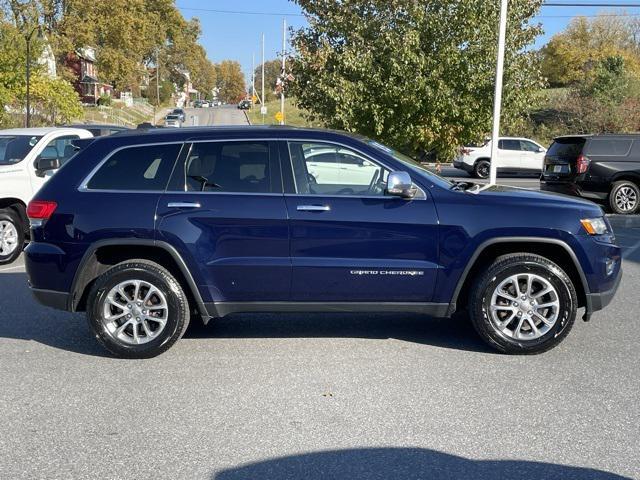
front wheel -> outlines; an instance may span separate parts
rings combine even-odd
[[[22,251],[25,239],[24,232],[24,227],[18,214],[14,211],[10,209],[4,209],[0,211],[0,265],[9,264],[16,260]]]
[[[131,260],[112,267],[97,279],[88,296],[87,314],[89,323],[98,341],[115,356],[123,358],[150,358],[163,353],[182,337],[189,323],[189,307],[187,298],[178,281],[165,269],[154,262],[143,260]]]
[[[524,253],[517,253],[499,257],[476,280],[472,289],[469,308],[472,322],[479,335],[492,347],[502,352],[514,354],[535,354],[544,352],[554,347],[564,339],[572,327],[576,317],[577,297],[574,286],[564,271],[556,264],[541,256]]]

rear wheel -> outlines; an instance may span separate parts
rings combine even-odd
[[[516,354],[532,354],[541,353],[554,347],[561,342],[571,329],[576,317],[577,297],[575,289],[571,281],[558,265],[541,256],[524,253],[503,255],[496,259],[485,272],[476,279],[471,293],[469,309],[473,325],[482,338],[492,347],[502,352]]]
[[[189,323],[189,307],[187,298],[182,288],[171,273],[156,263],[144,260],[131,260],[114,266],[97,279],[89,294],[87,309],[88,321],[97,339],[105,348],[118,357],[127,358],[150,358],[163,353],[182,337]]]
[[[10,209],[4,209],[0,211],[0,265],[12,263],[19,256],[23,249],[25,239],[24,232],[24,226],[18,214],[14,211]]]
[[[479,160],[474,167],[474,176],[478,178],[485,179],[489,177],[490,173],[490,162],[487,160]]]
[[[632,181],[627,180],[623,180],[614,183],[609,198],[609,203],[612,210],[618,214],[633,214],[638,211],[640,204],[640,187]]]

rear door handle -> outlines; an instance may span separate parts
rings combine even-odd
[[[171,202],[167,204],[168,208],[200,208],[201,204],[197,202]]]
[[[301,205],[297,206],[297,211],[319,212],[323,212],[332,210],[331,209],[331,207],[327,205]]]

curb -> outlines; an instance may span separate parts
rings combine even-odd
[[[606,214],[607,217],[611,224],[615,228],[640,228],[640,215],[628,215],[610,214]]]

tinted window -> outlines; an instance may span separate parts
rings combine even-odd
[[[588,155],[601,156],[627,156],[633,143],[633,139],[599,139],[593,138],[588,146]]]
[[[372,161],[344,147],[327,144],[312,144],[296,142],[290,142],[289,146],[297,193],[304,194],[331,195],[354,195],[359,196],[384,195],[388,170]],[[318,161],[318,157],[325,157],[335,159],[329,162]]]
[[[550,147],[547,153],[547,156],[564,158],[569,159],[575,159],[582,153],[582,149],[585,143],[585,138],[574,137],[572,138],[560,138],[555,140]]]
[[[184,188],[188,191],[258,193],[272,193],[270,162],[270,155],[268,142],[207,142],[205,143],[194,143],[185,162],[183,174],[184,182]]]
[[[42,137],[34,136],[0,136],[0,165],[10,165],[15,164],[23,160]]]
[[[503,139],[499,141],[498,148],[504,150],[513,150],[518,151],[521,149],[519,140]]]
[[[92,189],[125,190],[164,190],[181,147],[180,143],[172,145],[161,145],[126,148],[115,153],[104,163],[88,183],[87,188]]]

